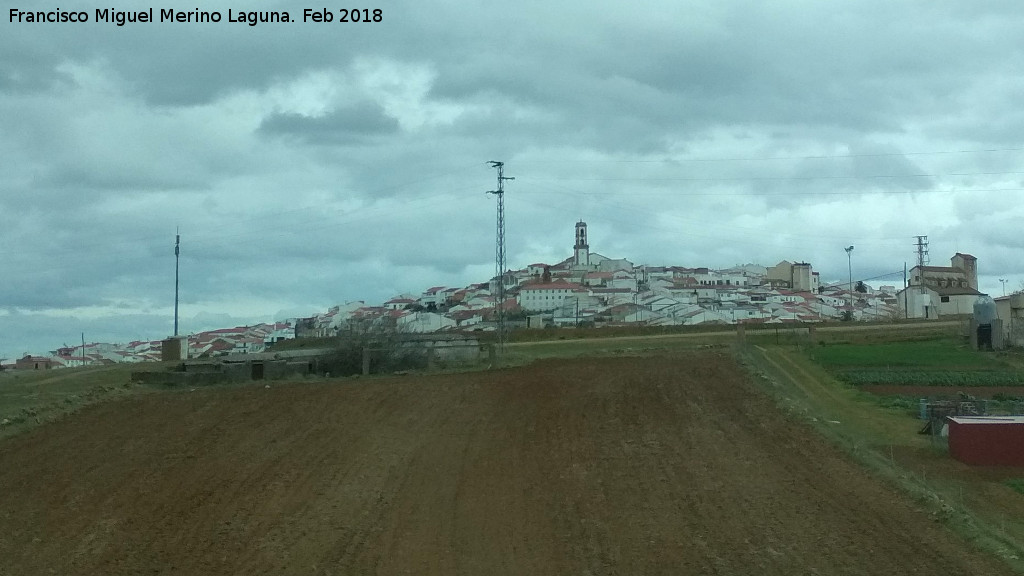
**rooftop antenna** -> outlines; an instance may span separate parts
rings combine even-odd
[[[514,177],[503,177],[503,162],[497,161],[489,161],[490,166],[497,169],[497,190],[485,192],[496,195],[497,201],[495,262],[497,283],[498,350],[499,354],[503,354],[506,335],[505,316],[504,310],[505,292],[504,277],[506,265],[505,238],[504,213],[504,191],[503,186],[505,180],[514,180]]]
[[[179,266],[180,244],[180,228],[176,228],[176,237],[174,250],[175,260],[175,290],[174,313],[174,336],[178,337],[178,326],[179,278]]]

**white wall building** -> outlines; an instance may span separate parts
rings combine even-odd
[[[915,266],[910,271],[908,287],[896,294],[897,304],[907,317],[934,319],[944,316],[967,314],[972,314],[975,301],[983,294],[977,290],[977,259],[969,254],[957,253],[951,259],[951,267],[927,266]]]
[[[457,323],[456,321],[443,315],[429,312],[413,312],[406,315],[399,317],[396,322],[399,330],[410,333],[421,333],[434,332],[446,329],[456,328]]]
[[[587,295],[588,291],[579,284],[562,281],[553,281],[548,283],[529,283],[522,286],[517,298],[520,307],[529,312],[547,312],[560,308],[566,298],[574,298],[578,294]]]

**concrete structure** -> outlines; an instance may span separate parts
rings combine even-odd
[[[818,292],[818,276],[813,272],[811,264],[804,262],[791,263],[784,260],[775,266],[767,268],[765,283],[779,287],[785,287],[795,291]]]
[[[429,312],[414,312],[397,318],[397,324],[399,331],[410,333],[424,333],[456,328],[458,323],[451,318],[437,313]]]
[[[1002,324],[1004,341],[1008,346],[1024,347],[1024,291],[995,299],[997,317]]]
[[[591,255],[591,262],[596,258],[599,261],[595,263],[598,270],[611,272],[622,271],[632,271],[635,267],[633,263],[626,259],[616,259],[608,258],[598,255]]]
[[[474,364],[480,361],[486,353],[486,347],[482,347],[478,338],[471,335],[454,333],[456,334],[438,334],[402,335],[397,348],[412,351],[419,351],[425,354],[428,369],[440,366]]]
[[[977,259],[969,254],[956,253],[951,259],[951,267],[929,266],[916,266],[911,269],[908,280],[908,287],[897,293],[897,304],[908,318],[936,319],[945,316],[971,314],[978,297],[985,295],[977,290]]]
[[[926,286],[910,286],[897,294],[897,304],[908,318],[936,319],[945,316],[968,314],[972,313],[974,304],[978,297],[984,295],[973,288],[949,287],[937,288]]]
[[[44,370],[53,368],[57,366],[57,363],[53,360],[49,358],[26,355],[22,358],[16,360],[14,368],[17,370]]]
[[[999,417],[993,416],[977,417],[953,416],[948,418],[948,437],[951,456],[959,461],[972,465],[995,466],[1024,466],[1024,416],[1009,416]]]
[[[962,270],[969,287],[978,290],[977,269],[977,258],[971,255],[960,253],[956,253],[951,259],[951,268]]]
[[[975,350],[1001,350],[1005,348],[1005,332],[1001,320],[997,319],[992,320],[990,323],[982,325],[976,319],[971,317],[968,327],[968,335],[971,348]]]
[[[178,361],[188,359],[188,339],[184,336],[175,336],[166,339],[161,342],[161,360],[166,361]]]
[[[550,318],[550,315],[539,314],[536,314],[527,316],[527,329],[544,329],[546,326],[546,319]]]
[[[951,259],[951,266],[947,267],[933,266],[916,266],[910,269],[908,281],[909,286],[925,286],[935,288],[967,288],[972,289],[977,293],[978,286],[977,275],[977,259],[973,256],[967,254],[957,253]]]

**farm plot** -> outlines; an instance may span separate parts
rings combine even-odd
[[[727,354],[705,351],[667,357],[554,360],[506,371],[148,394],[87,408],[74,416],[0,442],[0,574],[884,574],[1010,574],[1009,569],[969,547],[804,426],[783,416]]]
[[[961,392],[979,397],[1005,396],[1009,397],[1024,396],[1024,372],[1005,363],[990,353],[974,351],[950,339],[918,342],[902,342],[866,345],[833,345],[814,350],[811,354],[815,360],[829,369],[837,379],[876,394],[885,395],[897,395],[954,396]]]

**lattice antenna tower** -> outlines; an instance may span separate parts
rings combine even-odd
[[[504,177],[503,172],[503,162],[497,161],[489,161],[490,166],[497,170],[497,189],[486,193],[496,195],[497,201],[496,234],[495,253],[495,266],[497,285],[496,304],[497,308],[498,336],[498,353],[503,353],[506,334],[504,305],[505,297],[505,285],[504,276],[506,268],[504,209],[504,180],[514,180],[514,177]]]
[[[920,235],[915,237],[917,240],[916,246],[917,254],[917,265],[922,267],[927,265],[929,262],[928,237],[927,235]]]

